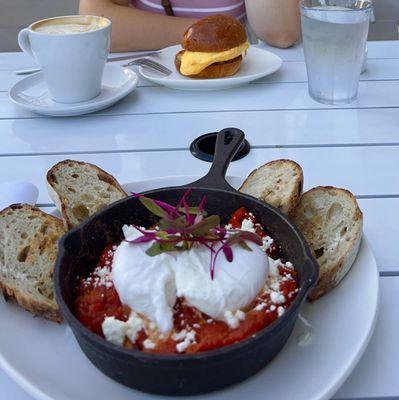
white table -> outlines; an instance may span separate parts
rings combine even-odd
[[[201,134],[231,126],[243,129],[252,146],[251,153],[245,158],[232,164],[228,174],[245,176],[254,168],[269,160],[280,158],[292,158],[303,166],[305,177],[305,189],[318,185],[331,185],[348,188],[358,197],[365,217],[365,232],[372,244],[380,271],[381,309],[375,332],[368,349],[353,373],[336,395],[336,399],[399,398],[399,311],[399,42],[370,42],[368,69],[362,76],[358,101],[346,107],[331,107],[314,102],[307,94],[306,72],[301,48],[275,50],[285,61],[281,70],[272,76],[244,87],[227,91],[201,93],[172,91],[141,80],[138,90],[112,108],[84,117],[58,119],[42,117],[22,110],[8,101],[7,92],[17,78],[12,70],[32,66],[32,61],[20,53],[0,53],[0,181],[23,180],[34,182],[40,188],[39,205],[49,212],[54,208],[46,192],[44,179],[46,171],[55,163],[66,158],[78,159],[95,163],[124,182],[170,175],[203,174],[210,165],[192,157],[187,149],[191,141]],[[27,400],[31,398],[0,370],[0,399]]]

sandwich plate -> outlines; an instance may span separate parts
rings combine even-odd
[[[234,76],[217,79],[195,79],[183,76],[175,69],[174,61],[176,53],[182,50],[180,44],[163,49],[161,53],[150,57],[173,71],[171,75],[167,76],[161,74],[151,69],[139,67],[139,71],[142,76],[151,81],[164,86],[175,89],[203,91],[227,89],[239,86],[269,75],[279,70],[282,64],[282,59],[276,55],[266,50],[252,46],[248,49],[247,54],[242,63],[240,68]]]
[[[376,263],[368,241],[364,236],[355,264],[340,285],[327,295],[313,303],[306,303],[301,310],[301,316],[307,324],[299,319],[288,342],[275,359],[256,375],[244,382],[221,391],[193,397],[197,400],[239,400],[248,397],[252,400],[277,399],[318,400],[331,398],[353,370],[367,346],[372,334],[376,320],[378,304],[378,273]],[[94,367],[81,351],[70,329],[64,324],[59,325],[37,318],[16,306],[0,300],[0,323],[3,327],[0,331],[0,366],[34,398],[42,400],[65,400],[75,399],[96,400],[160,400],[161,396],[146,394],[125,387],[113,381]],[[124,185],[124,190],[138,192],[166,186],[179,185],[195,180],[193,176],[180,176],[143,181]],[[243,179],[235,177],[228,179],[233,186],[238,187]]]

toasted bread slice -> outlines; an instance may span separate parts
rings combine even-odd
[[[0,212],[0,287],[6,300],[13,299],[22,307],[31,312],[53,321],[60,322],[61,318],[54,296],[53,281],[53,272],[58,250],[58,239],[66,232],[61,220],[45,213],[35,207],[25,204],[15,204]]]
[[[349,191],[332,187],[316,187],[303,194],[300,202],[292,218],[304,235],[320,266],[320,270],[318,282],[311,292],[309,297],[312,301],[322,296],[338,285],[350,269],[357,255],[361,241],[363,221],[363,215],[354,196]]]
[[[303,172],[301,167],[295,162],[291,160],[279,159],[265,164],[250,173],[250,174],[239,189],[240,192],[247,194],[272,205],[278,208],[285,214],[290,215],[297,205],[301,196],[303,187]]]
[[[80,223],[89,216],[100,210],[110,204],[127,196],[125,192],[115,178],[95,165],[83,162],[71,160],[65,160],[53,166],[47,173],[47,188],[50,196],[61,213],[65,226],[70,229]]]

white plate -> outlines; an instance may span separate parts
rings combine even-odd
[[[310,342],[306,346],[298,344],[310,330],[299,320],[286,345],[273,361],[255,376],[242,383],[224,390],[206,395],[192,397],[196,400],[240,400],[247,398],[254,400],[278,399],[313,400],[328,399],[336,392],[357,364],[371,337],[376,319],[378,302],[378,273],[374,257],[367,239],[363,238],[358,257],[350,272],[340,285],[329,294],[312,304],[305,304],[300,313],[312,325]],[[162,396],[149,395],[125,387],[111,380],[96,369],[81,352],[70,330],[65,324],[59,325],[37,318],[14,305],[0,301],[0,365],[8,374],[34,397],[41,400],[69,400],[74,399],[97,400],[160,400]],[[124,186],[127,191],[137,192],[164,186],[179,185],[194,181],[199,177],[186,176],[162,178],[129,184]],[[234,177],[229,180],[236,187],[240,185],[242,179]]]
[[[33,74],[17,82],[11,89],[9,93],[10,100],[22,107],[30,111],[40,114],[52,116],[75,116],[94,112],[111,106],[131,92],[136,87],[138,80],[137,74],[129,69],[125,69],[119,66],[107,64],[104,71],[101,93],[95,98],[85,102],[73,103],[72,104],[58,103],[51,99],[51,98],[41,72]]]
[[[242,85],[273,73],[281,67],[282,63],[282,59],[276,55],[266,50],[252,46],[248,50],[247,55],[244,59],[238,72],[234,76],[217,79],[195,79],[186,77],[177,72],[174,63],[176,53],[183,49],[178,45],[163,49],[161,53],[150,57],[173,71],[172,75],[166,76],[162,75],[152,70],[141,67],[139,69],[140,74],[149,80],[164,86],[175,89],[190,90],[197,90],[201,91],[227,89]]]

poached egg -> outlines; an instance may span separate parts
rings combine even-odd
[[[159,330],[164,334],[173,328],[173,308],[177,297],[184,297],[187,304],[193,307],[215,319],[225,320],[226,312],[244,308],[250,304],[263,287],[268,276],[269,263],[267,256],[260,247],[251,242],[246,242],[252,251],[247,250],[238,245],[233,245],[233,262],[228,262],[222,252],[217,257],[213,281],[210,274],[210,263],[211,251],[206,247],[196,243],[191,249],[178,252],[163,253],[154,257],[148,256],[145,252],[151,244],[147,243],[134,244],[122,241],[115,252],[112,267],[112,277],[115,288],[122,302],[127,305],[133,310],[145,316],[157,325]],[[124,231],[127,240],[132,240],[141,235],[136,229],[125,227]]]

